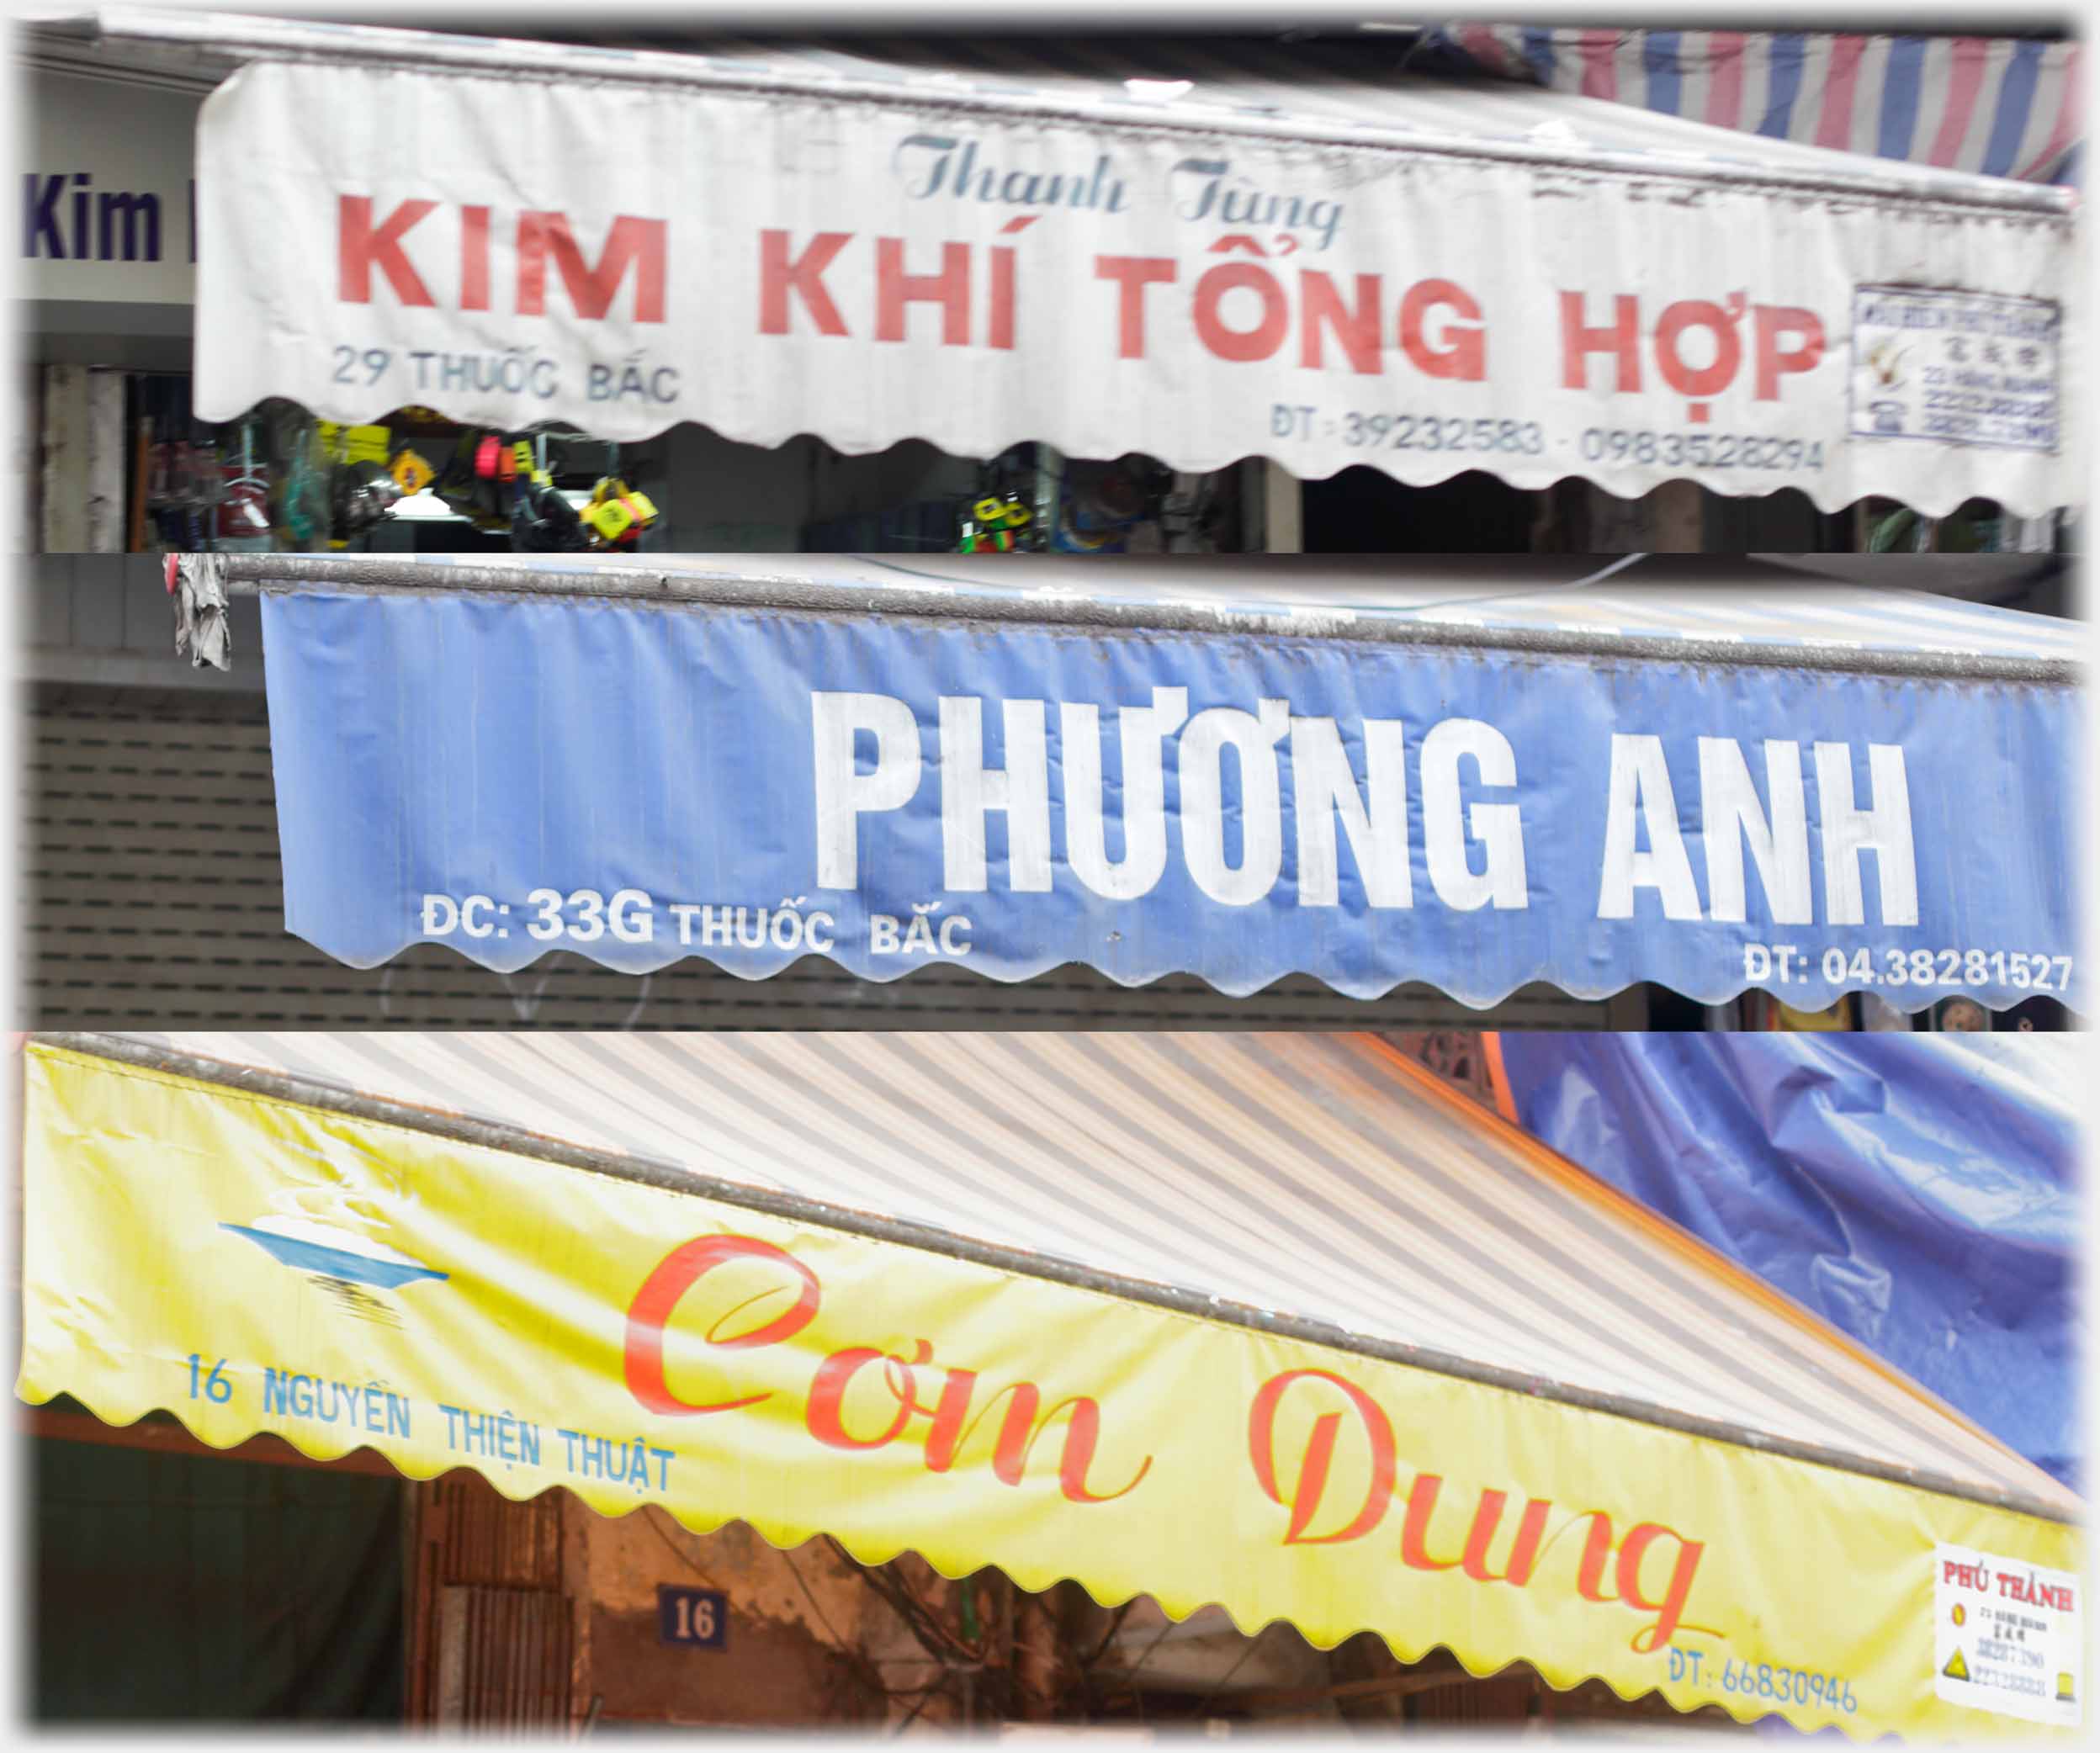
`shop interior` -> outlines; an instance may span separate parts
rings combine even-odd
[[[924,444],[905,443],[875,457],[850,458],[807,436],[769,452],[727,442],[691,426],[624,446],[563,426],[510,433],[463,426],[428,408],[400,408],[374,424],[339,426],[284,400],[265,403],[236,421],[212,423],[194,417],[188,373],[126,370],[122,378],[121,548],[124,552],[625,553],[680,549],[1083,553],[1239,551],[1245,544],[1237,471],[1185,475],[1136,454],[1107,461],[1064,458],[1045,445],[1020,444],[984,462],[947,457]]]
[[[1529,491],[1477,470],[1415,488],[1362,466],[1290,485],[1289,530],[1273,528],[1260,458],[1209,474],[1185,474],[1136,453],[1110,460],[1067,458],[1044,443],[1017,443],[991,459],[957,458],[915,440],[868,456],[847,456],[809,434],[770,450],[732,442],[692,424],[624,446],[565,426],[511,432],[464,426],[429,408],[400,408],[374,424],[338,426],[286,401],[268,401],[231,423],[195,419],[188,372],[104,367],[69,371],[90,380],[81,410],[34,409],[42,453],[31,470],[31,527],[50,532],[79,519],[80,508],[45,500],[106,495],[98,533],[64,545],[105,552],[501,553],[769,552],[1160,553],[1612,552],[1726,548],[1800,552],[1985,553],[2035,548],[2034,529],[1981,499],[1939,520],[1878,499],[1827,514],[1792,490],[1742,501],[1674,483],[1682,506],[1619,500],[1578,479]],[[72,393],[59,373],[31,373],[32,400]],[[87,474],[65,451],[74,442],[104,455]],[[89,431],[68,438],[84,413]]]

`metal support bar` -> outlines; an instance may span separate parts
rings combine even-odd
[[[1036,1253],[1000,1247],[904,1220],[885,1218],[771,1189],[703,1176],[676,1165],[570,1145],[508,1124],[435,1111],[306,1078],[239,1066],[126,1036],[97,1032],[42,1031],[29,1039],[56,1048],[516,1156],[542,1161],[943,1256],[1109,1297],[1300,1341],[1788,1459],[2066,1524],[2076,1520],[2070,1512],[2026,1494],[1761,1433],[1671,1408],[1403,1343],[1350,1332],[1328,1323],[1275,1313],[1185,1289],[1122,1277]]]
[[[230,596],[324,591],[345,594],[504,595],[522,598],[598,599],[677,609],[766,610],[814,616],[920,617],[937,621],[1066,628],[1100,633],[1228,634],[1459,651],[1496,651],[1541,658],[1565,657],[1967,682],[1995,681],[2036,686],[2078,686],[2083,668],[2074,660],[1949,652],[1789,645],[1689,637],[1622,636],[1585,629],[1461,625],[1413,618],[1398,611],[1335,609],[1232,609],[1212,605],[1055,599],[959,579],[954,585],[899,581],[862,587],[760,572],[676,572],[628,566],[568,569],[488,564],[445,564],[403,557],[228,553],[212,556]]]

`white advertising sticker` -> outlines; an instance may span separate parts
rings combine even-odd
[[[1853,321],[1853,436],[1858,440],[1951,442],[1997,448],[2054,451],[2060,442],[2060,310],[2052,301],[1896,287],[1864,287],[1856,293]]]
[[[2023,1560],[1943,1544],[1934,1552],[1934,1690],[1943,1702],[2056,1727],[2079,1727],[2082,1706],[2082,1583],[2071,1573],[2039,1568]]]

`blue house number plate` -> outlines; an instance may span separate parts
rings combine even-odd
[[[660,1643],[720,1650],[726,1650],[728,1621],[726,1594],[720,1591],[662,1585],[657,1588]]]

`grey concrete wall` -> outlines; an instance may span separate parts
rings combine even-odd
[[[254,598],[236,598],[230,606],[235,669],[230,673],[197,669],[175,654],[173,614],[158,554],[40,554],[21,560],[17,646],[24,654],[20,675],[29,683],[259,693],[262,687],[260,605]]]

